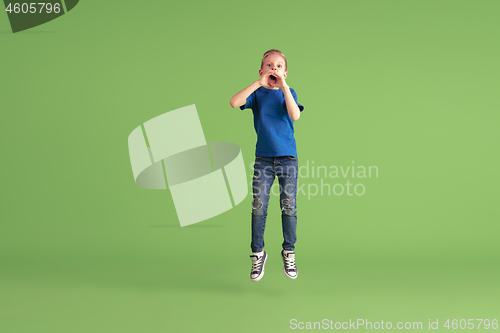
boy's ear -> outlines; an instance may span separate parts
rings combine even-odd
[[[284,75],[285,80],[288,74],[285,70]]]
[[[261,69],[259,69],[259,76],[262,76],[263,72],[263,70]]]

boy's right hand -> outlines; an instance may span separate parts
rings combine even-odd
[[[259,81],[258,81],[260,86],[268,87],[272,87],[272,86],[269,81],[270,78],[269,77],[275,72],[271,69],[270,69],[265,73],[263,73]]]

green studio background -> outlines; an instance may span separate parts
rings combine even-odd
[[[152,332],[290,332],[290,321],[304,322],[366,320],[373,322],[422,322],[424,331],[438,319],[440,332],[447,319],[500,319],[498,175],[500,48],[498,42],[500,2],[496,1],[249,1],[155,1],[141,2],[124,0],[119,2],[81,1],[70,13],[35,28],[12,34],[6,13],[0,15],[2,175],[0,247],[0,331],[9,333]],[[305,109],[295,126],[300,166],[309,166],[309,175],[298,180],[304,187],[298,198],[297,281],[285,279],[279,254],[282,240],[278,197],[271,196],[265,246],[269,256],[264,277],[259,283],[250,282],[250,195],[239,205],[218,217],[181,229],[169,191],[143,190],[134,183],[126,140],[133,128],[158,115],[195,103],[207,141],[233,142],[241,147],[250,182],[256,140],[250,111],[233,110],[229,105],[231,96],[257,79],[262,54],[271,47],[284,51],[288,61],[288,84],[295,89]],[[351,166],[377,167],[370,178],[340,172]],[[339,167],[339,178],[312,175],[313,167],[322,166],[331,171]],[[327,194],[327,186],[343,185],[343,195]],[[362,184],[365,191],[362,195],[353,194],[355,184]]]

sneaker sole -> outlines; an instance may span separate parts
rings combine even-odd
[[[295,277],[290,276],[286,271],[285,260],[283,256],[282,257],[281,255],[284,266],[283,273],[284,271],[285,276],[291,279],[296,279],[298,276],[298,271],[297,274]]]
[[[265,271],[265,266],[267,259],[267,252],[266,254],[263,265],[262,270],[262,271],[261,275],[254,279],[251,278],[251,281],[256,282],[260,281],[264,275]]]

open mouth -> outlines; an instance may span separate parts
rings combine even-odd
[[[273,75],[268,76],[271,78],[269,79],[276,80],[276,77]]]

